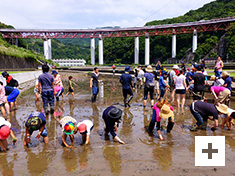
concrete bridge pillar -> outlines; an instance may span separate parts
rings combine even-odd
[[[176,35],[177,34],[173,33],[172,38],[172,58],[175,58],[176,56]]]
[[[149,35],[147,32],[145,35],[145,65],[149,65],[150,61],[150,54],[149,56],[150,50],[149,52],[150,46],[149,39]]]
[[[95,65],[95,39],[93,38],[91,38],[91,64],[94,65]]]
[[[193,36],[193,41],[192,46],[193,44],[192,51],[194,53],[195,53],[197,48],[197,31],[198,30],[194,29]]]
[[[134,60],[135,58],[134,62],[135,64],[139,64],[139,38],[137,35],[135,38],[135,55]]]
[[[48,59],[46,60],[51,59],[52,59],[51,48],[51,39],[45,39],[44,42],[44,55],[45,59]]]
[[[103,65],[103,40],[101,34],[99,37],[99,65]]]

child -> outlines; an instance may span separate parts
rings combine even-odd
[[[2,82],[0,80],[0,108],[3,116],[7,115],[5,113],[5,109],[7,112],[8,115],[10,113],[9,108],[9,104],[7,102],[7,98],[5,94],[5,89]]]
[[[74,132],[76,134],[78,130],[79,132],[82,136],[83,141],[86,145],[87,144],[89,143],[89,139],[90,137],[89,138],[90,133],[94,126],[92,121],[88,120],[83,120],[82,122],[78,123],[76,128]]]
[[[40,136],[44,137],[43,138],[44,143],[47,144],[49,139],[48,138],[46,126],[46,120],[44,114],[41,112],[33,112],[35,113],[31,113],[26,121],[25,125],[26,129],[25,139],[24,140],[24,144],[25,146],[29,144],[31,141],[31,139],[30,138],[33,132],[39,130],[38,135],[36,137],[40,142]]]
[[[233,119],[234,121],[235,117],[235,110],[234,110],[230,108],[227,109],[228,113],[226,116],[226,114],[222,114],[220,117],[222,118],[221,130],[222,129],[224,128],[224,124],[226,124],[228,128],[228,130],[231,130],[233,125],[234,125]]]
[[[69,81],[69,90],[67,94],[66,93],[66,98],[71,92],[72,94],[73,98],[74,97],[74,93],[73,84],[76,86],[79,86],[71,80],[74,78],[71,76],[68,77]]]
[[[56,101],[59,101],[59,96],[61,96],[64,91],[64,88],[60,86],[54,86],[54,90],[56,99]]]
[[[59,121],[60,125],[62,128],[63,133],[62,136],[62,141],[63,145],[64,145],[69,148],[71,148],[74,146],[69,146],[66,141],[67,135],[69,135],[71,142],[72,145],[74,142],[74,138],[73,133],[75,129],[76,123],[77,123],[76,119],[75,119],[70,116],[66,116],[64,117]]]
[[[35,104],[37,104],[37,101],[39,105],[40,101],[40,92],[38,90],[38,82],[39,84],[38,80],[38,78],[35,83],[35,85],[34,92],[36,97],[35,100]]]
[[[174,115],[173,108],[168,102],[168,101],[162,98],[153,106],[153,108],[152,119],[149,125],[149,126],[148,130],[151,134],[152,132],[156,121],[157,123],[156,128],[157,126],[157,132],[159,136],[160,140],[164,140],[163,139],[162,135],[160,131],[160,126],[161,118],[166,119],[168,118],[167,132],[169,133],[172,129],[174,125]]]
[[[18,89],[13,87],[7,86],[5,86],[5,93],[8,97],[7,96],[7,100],[9,103],[10,107],[10,111],[16,110],[17,109],[16,98],[18,97],[19,93],[20,93]],[[14,105],[14,110],[13,108]]]

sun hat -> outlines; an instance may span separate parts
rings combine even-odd
[[[131,71],[131,68],[128,66],[125,67],[125,72],[127,72]]]
[[[152,72],[153,70],[152,71],[152,66],[150,65],[148,65],[146,69],[147,72]]]
[[[216,78],[215,74],[214,76],[213,74],[210,78],[210,80],[214,81]]]
[[[10,133],[10,128],[6,125],[4,125],[0,127],[0,139],[3,139],[1,140],[6,139],[7,139]]]
[[[71,122],[67,122],[64,126],[64,133],[67,135],[71,135],[73,132],[75,128],[74,124],[70,121]]]
[[[42,125],[42,120],[38,117],[36,117],[32,116],[34,117],[29,118],[26,123],[26,127],[29,128],[29,129],[34,131],[40,129],[41,123]]]
[[[222,113],[224,114],[228,114],[229,113],[227,109],[228,109],[228,105],[227,107],[225,104],[221,104],[217,106],[216,105],[217,110]]]
[[[52,75],[57,74],[59,73],[55,70],[53,70],[52,73]]]
[[[122,110],[118,108],[114,107],[116,108],[112,108],[108,113],[108,116],[113,119],[117,119],[121,118],[122,112]]]
[[[178,65],[174,65],[172,69],[179,69]]]
[[[2,72],[2,76],[4,77],[9,75],[8,74],[7,71],[3,71],[5,72]]]
[[[173,117],[174,115],[173,111],[172,111],[168,105],[164,104],[161,109],[159,115],[160,117],[165,119],[166,118]]]
[[[222,77],[231,75],[226,71],[223,71],[222,73]]]
[[[83,133],[86,132],[87,128],[87,125],[83,123],[79,125],[78,128],[79,133]]]

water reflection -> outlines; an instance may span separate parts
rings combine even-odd
[[[118,146],[110,146],[110,143],[108,142],[106,142],[106,146],[105,146],[103,151],[103,155],[105,159],[108,163],[110,167],[111,173],[120,174],[121,172],[121,164],[122,160],[120,154]]]
[[[65,168],[67,172],[75,172],[78,167],[77,160],[78,153],[77,155],[77,152],[76,154],[74,150],[70,149],[64,148],[63,152],[61,156],[62,161],[63,160]]]
[[[87,169],[88,165],[88,151],[90,147],[91,146],[84,146],[86,145],[82,146],[82,147],[81,151],[80,149],[78,153],[79,159],[80,168],[83,169]]]
[[[73,112],[75,107],[74,106],[74,99],[73,98],[69,98],[70,114],[70,116],[72,116],[73,118],[74,114]]]
[[[132,133],[132,128],[135,124],[136,123],[132,122],[133,118],[133,114],[131,113],[130,108],[124,108],[123,112],[124,114],[122,118],[122,128],[120,132],[121,134],[125,134],[125,137],[129,137]]]
[[[14,156],[13,160],[8,162],[8,160],[12,159],[10,157],[9,155],[8,157],[8,155],[4,153],[5,154],[0,155],[0,171],[1,175],[6,176],[13,176],[14,174],[13,167],[14,169],[14,163],[17,157],[17,154],[14,155],[13,158]]]
[[[100,126],[99,125],[99,111],[97,107],[97,104],[96,103],[92,103],[91,107],[92,105],[92,117],[95,128],[96,127]]]

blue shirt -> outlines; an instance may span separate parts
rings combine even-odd
[[[125,89],[130,89],[130,86],[133,87],[132,84],[132,76],[130,74],[126,73],[122,74],[120,78],[120,82],[122,83],[122,88]]]
[[[188,72],[186,76],[186,78],[190,83],[192,80],[192,76],[194,75],[194,72]],[[191,79],[189,78],[190,76],[191,78]]]
[[[41,83],[42,91],[53,91],[52,82],[53,84],[54,80],[53,76],[48,73],[44,73],[40,75],[38,79],[39,82]]]
[[[114,132],[115,121],[111,119],[108,115],[108,113],[112,108],[116,108],[114,106],[110,106],[106,108],[103,112],[102,118],[104,119],[106,127],[107,132],[110,132],[113,137],[117,136],[116,135],[115,130]]]
[[[227,84],[226,88],[228,88],[231,92],[232,90],[231,86],[232,82],[232,78],[228,76],[229,77],[225,78],[225,82],[224,85]]]
[[[146,79],[145,84],[152,83],[153,83],[153,78],[154,80],[155,76],[153,73],[145,73],[144,76]]]
[[[162,76],[160,76],[159,81],[159,87],[161,87],[165,88],[166,86],[166,84],[164,82],[164,77]]]
[[[41,126],[42,126],[46,124],[46,120],[44,114],[40,112],[33,112],[35,113],[31,113],[27,119],[25,125],[28,129],[29,128],[33,126],[33,124],[30,124],[29,119],[32,117],[38,117],[39,118],[41,122],[40,125],[37,126],[36,129],[33,130],[39,130]]]
[[[8,95],[6,96],[10,95],[10,94],[14,89],[14,87],[9,86],[5,86],[5,95]]]

